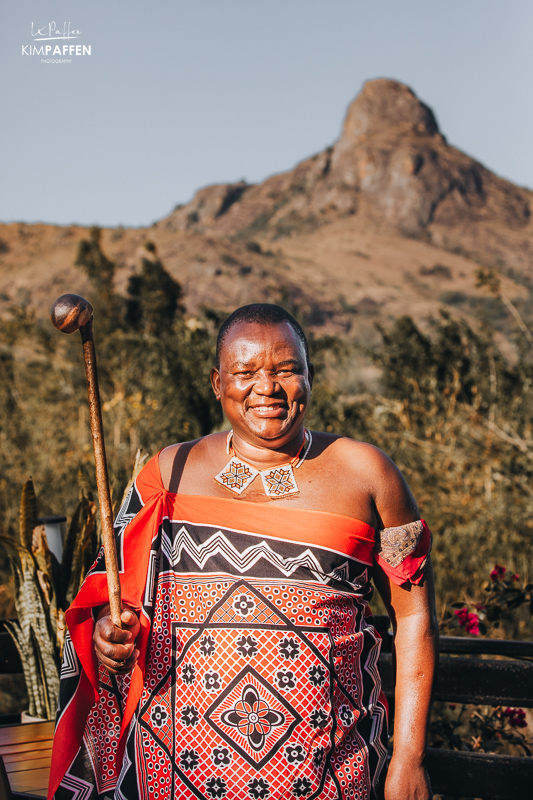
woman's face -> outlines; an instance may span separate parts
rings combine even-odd
[[[213,369],[211,376],[215,395],[220,398],[225,413],[232,426],[235,435],[253,445],[277,449],[290,442],[301,432],[310,398],[313,369],[308,365],[303,344],[288,322],[265,324],[240,322],[231,327],[222,345],[219,369]]]

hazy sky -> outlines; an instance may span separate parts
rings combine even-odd
[[[0,67],[2,122],[0,222],[16,220],[111,225],[147,225],[169,213],[177,203],[189,201],[195,190],[207,184],[243,179],[254,183],[285,169],[336,141],[347,106],[368,78],[389,77],[405,82],[432,108],[447,139],[500,175],[533,188],[533,135],[532,70],[533,4],[530,0],[254,0],[26,0],[3,0],[0,16]],[[34,45],[41,30],[53,21],[81,32],[69,44],[91,45],[91,56],[72,56],[72,63],[41,63],[41,56],[22,55],[22,46]]]

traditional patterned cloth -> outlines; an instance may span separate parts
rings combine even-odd
[[[375,555],[375,532],[369,525],[346,516],[225,499],[170,494],[162,485],[156,458],[141,471],[117,518],[116,529],[123,602],[140,613],[139,660],[130,676],[115,678],[97,663],[92,644],[93,608],[108,602],[103,554],[99,556],[66,616],[69,632],[65,646],[49,796],[61,800],[144,800],[148,798],[252,800],[295,798],[330,800],[370,800],[381,793],[380,777],[386,758],[386,701],[381,690],[378,666],[381,639],[374,629],[368,606]],[[424,522],[399,537],[403,559],[391,567],[390,535],[376,558],[394,582],[419,581],[431,538]]]

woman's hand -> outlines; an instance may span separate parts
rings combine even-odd
[[[139,652],[135,647],[135,641],[140,629],[140,624],[137,616],[131,609],[123,609],[121,616],[123,628],[119,628],[113,624],[110,615],[110,608],[107,604],[98,614],[93,637],[94,647],[98,661],[102,664],[113,674],[122,675],[131,671],[136,663]]]
[[[428,776],[423,764],[405,763],[401,764],[395,760],[393,755],[390,763],[385,784],[384,796],[385,800],[430,800],[433,796]]]

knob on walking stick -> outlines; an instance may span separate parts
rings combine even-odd
[[[98,381],[96,355],[93,332],[93,308],[85,298],[75,294],[65,294],[56,300],[51,309],[51,320],[53,325],[62,332],[69,334],[79,329],[82,339],[85,370],[87,384],[91,431],[95,458],[97,488],[102,524],[102,534],[108,586],[111,618],[116,626],[121,627],[121,592],[113,525],[113,518],[110,495]]]

